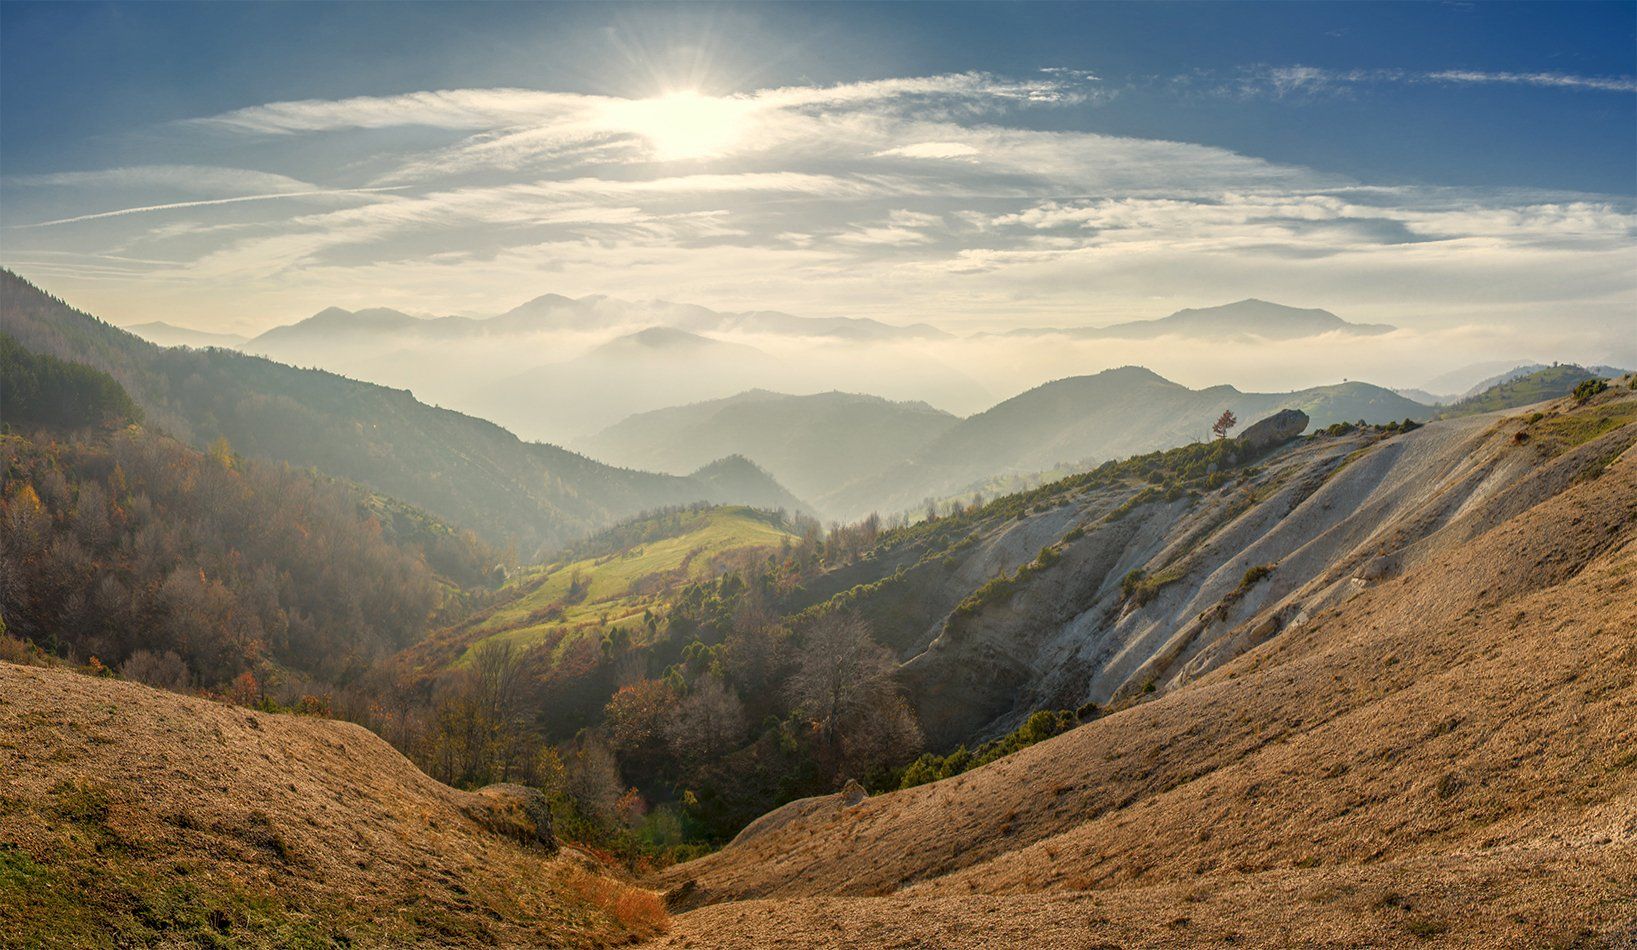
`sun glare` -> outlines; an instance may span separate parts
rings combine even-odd
[[[650,99],[636,100],[618,105],[616,118],[620,124],[649,141],[657,159],[666,161],[705,158],[722,154],[741,139],[752,104],[740,98],[706,96],[694,90],[681,90]]]

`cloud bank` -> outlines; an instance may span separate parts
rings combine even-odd
[[[765,309],[940,324],[957,332],[1107,323],[1254,296],[1437,333],[1496,326],[1533,339],[1544,356],[1556,342],[1630,351],[1630,314],[1637,311],[1637,216],[1630,197],[1370,183],[1208,145],[1058,129],[1060,110],[1093,110],[1122,94],[1086,70],[1060,68],[1020,78],[969,72],[824,85],[787,85],[722,96],[681,88],[649,99],[513,88],[426,90],[393,95],[273,102],[192,119],[168,130],[180,157],[202,141],[217,155],[244,157],[243,166],[156,164],[5,179],[7,197],[52,195],[58,209],[9,232],[7,263],[124,320],[165,319],[223,331],[254,332],[329,307],[393,306],[416,312],[490,314],[543,292],[661,297],[730,310]],[[1294,97],[1383,82],[1552,87],[1590,96],[1632,92],[1632,79],[1539,73],[1340,71],[1294,66],[1261,69],[1237,80],[1236,93]]]

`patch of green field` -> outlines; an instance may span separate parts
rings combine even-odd
[[[601,556],[546,566],[511,581],[527,592],[496,611],[474,628],[475,635],[460,663],[480,644],[506,642],[524,649],[557,638],[559,651],[571,643],[579,632],[623,628],[639,639],[646,634],[646,616],[660,616],[670,595],[688,583],[716,577],[731,560],[765,555],[796,539],[770,515],[747,507],[733,506],[686,512],[679,530],[671,536]]]
[[[1528,405],[1568,395],[1583,380],[1595,378],[1594,374],[1576,365],[1566,364],[1543,369],[1497,385],[1452,405],[1439,414],[1438,418],[1448,418]]]
[[[1637,420],[1637,402],[1622,400],[1585,407],[1557,416],[1545,417],[1529,425],[1536,437],[1550,442],[1560,450],[1565,450],[1582,444]]]

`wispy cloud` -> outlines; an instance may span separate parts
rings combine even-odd
[[[1282,98],[1299,95],[1335,94],[1363,86],[1378,84],[1458,85],[1499,84],[1566,90],[1609,92],[1637,92],[1637,78],[1626,76],[1591,76],[1546,72],[1494,72],[1475,70],[1412,71],[1399,69],[1334,69],[1299,65],[1263,66],[1247,70],[1232,81],[1210,81],[1211,88],[1218,93],[1248,97],[1263,96]],[[1202,77],[1187,77],[1191,83]]]
[[[1198,143],[1047,129],[1023,111],[1090,107],[1112,95],[1089,71],[1064,67],[1016,79],[971,72],[826,85],[787,85],[719,97],[684,91],[653,100],[501,87],[271,103],[196,120],[167,133],[206,139],[212,152],[286,174],[204,165],[140,165],[4,179],[42,219],[8,241],[8,255],[113,290],[118,262],[39,256],[68,247],[145,260],[143,279],[172,289],[173,317],[208,322],[224,298],[249,319],[286,320],[332,303],[483,313],[547,291],[665,297],[720,307],[931,320],[967,328],[1098,322],[1237,296],[1311,301],[1384,323],[1413,300],[1418,316],[1450,322],[1532,306],[1527,317],[1596,324],[1637,304],[1637,221],[1630,201],[1592,196],[1367,186],[1343,176]],[[1195,83],[1225,96],[1324,97],[1379,84],[1506,84],[1603,94],[1626,91],[1632,81],[1539,74],[1339,70],[1295,64]],[[63,200],[117,210],[71,215]],[[384,139],[416,144],[383,152]]]
[[[875,157],[890,157],[895,156],[920,159],[959,159],[968,158],[979,154],[978,149],[970,144],[958,142],[922,142],[875,152]]]
[[[7,176],[5,182],[9,185],[70,188],[164,188],[200,193],[235,193],[260,194],[319,190],[312,183],[281,174],[229,167],[181,164],[159,164],[27,175]]]
[[[1425,79],[1433,82],[1524,85],[1541,87],[1622,92],[1637,92],[1637,77],[1597,77],[1545,72],[1488,72],[1468,70],[1446,70],[1425,74]]]
[[[426,91],[379,97],[357,97],[335,100],[301,100],[270,103],[192,120],[186,123],[244,133],[281,134],[418,125],[449,129],[482,129],[526,123],[574,114],[597,102],[614,101],[601,97],[513,88]]]
[[[197,208],[280,199],[371,194],[399,190],[393,187],[375,187],[347,189],[324,189],[304,191],[294,191],[167,203],[126,208],[11,226],[15,229],[28,229],[39,228],[163,211]]]
[[[619,112],[632,103],[645,101],[606,96],[512,88],[482,88],[426,91],[389,96],[276,102],[187,121],[191,124],[247,133],[274,134],[419,125],[449,129],[497,129],[566,121],[585,122],[607,132],[625,131]],[[970,102],[1060,104],[1085,101],[1094,95],[1089,86],[1096,78],[1085,75],[1065,75],[1033,80],[1011,80],[974,72],[814,86],[777,87],[748,94],[715,97],[724,102],[761,110],[827,109],[901,100],[964,100]]]

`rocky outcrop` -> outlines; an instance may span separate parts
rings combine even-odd
[[[1230,468],[1220,488],[1134,504],[1130,486],[1090,488],[1045,511],[1027,510],[1007,528],[1019,532],[1050,516],[1060,532],[1049,567],[1032,571],[1021,582],[1010,567],[1011,588],[969,610],[957,626],[940,627],[926,649],[903,662],[899,678],[933,749],[975,744],[1011,732],[1034,710],[1141,701],[1191,681],[1285,630],[1412,570],[1416,563],[1553,496],[1637,440],[1637,427],[1619,427],[1576,449],[1553,456],[1534,447],[1519,452],[1507,428],[1477,415],[1400,432],[1355,429],[1236,454],[1256,465]],[[1301,428],[1303,413],[1289,411],[1252,426],[1284,439]],[[906,614],[865,602],[882,630]],[[1259,567],[1274,564],[1279,568],[1259,583],[1245,583]],[[952,553],[959,562],[984,549],[981,541]],[[1142,595],[1132,598],[1126,587],[1140,579]]]
[[[540,790],[513,783],[503,783],[484,787],[476,792],[477,800],[466,808],[468,816],[487,829],[526,844],[538,845],[554,852],[558,846],[554,833],[549,800]]]
[[[1297,409],[1284,409],[1253,424],[1240,434],[1238,441],[1250,450],[1257,451],[1281,444],[1300,435],[1308,426],[1310,419],[1306,413]]]

